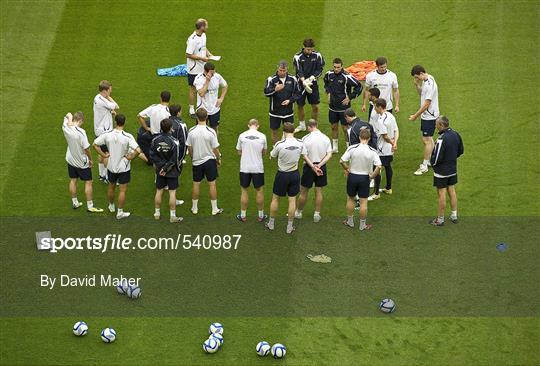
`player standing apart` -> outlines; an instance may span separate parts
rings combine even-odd
[[[366,89],[363,95],[362,112],[366,112],[366,103],[369,99],[370,105],[368,115],[370,118],[374,105],[370,98],[370,88],[379,88],[380,94],[377,98],[382,98],[386,100],[387,104],[386,110],[393,114],[394,110],[397,114],[399,111],[399,88],[396,74],[387,68],[387,59],[384,57],[378,57],[375,62],[376,64],[376,69],[367,74],[365,84]]]
[[[333,70],[328,71],[324,77],[324,84],[328,99],[329,105],[329,122],[331,123],[332,133],[333,152],[338,153],[339,135],[338,122],[340,122],[343,130],[346,142],[348,142],[347,126],[347,122],[345,118],[344,111],[351,106],[351,101],[361,94],[362,86],[359,81],[343,69],[343,61],[339,58],[333,59]]]
[[[206,125],[207,117],[207,112],[204,108],[200,108],[196,111],[197,125],[189,130],[186,144],[189,150],[189,153],[192,158],[193,185],[192,190],[192,213],[196,215],[198,212],[198,203],[200,192],[200,186],[201,182],[205,177],[208,182],[210,199],[212,210],[212,215],[217,215],[222,213],[224,209],[218,208],[216,180],[218,176],[218,168],[221,164],[221,155],[219,149],[219,144],[216,131]]]
[[[392,164],[394,151],[397,150],[397,144],[399,137],[399,129],[395,118],[387,109],[387,105],[385,100],[381,98],[374,101],[374,109],[379,117],[374,126],[375,133],[377,134],[377,151],[380,157],[381,163],[384,168],[386,177],[386,186],[382,191],[387,194],[392,194],[392,190],[391,186],[393,174]],[[380,194],[379,190],[381,181],[381,175],[377,175],[375,178],[374,193],[367,199],[371,201],[380,198]]]
[[[236,217],[240,222],[246,222],[246,214],[249,198],[249,188],[252,183],[256,193],[256,201],[258,212],[257,221],[262,222],[267,218],[264,212],[264,171],[263,158],[267,149],[267,140],[265,135],[258,131],[259,123],[257,119],[251,119],[248,123],[248,130],[239,135],[236,148],[240,157],[240,183],[241,189],[240,212]]]
[[[174,223],[181,222],[184,218],[176,216],[176,190],[178,187],[178,180],[180,172],[180,168],[181,160],[179,155],[180,149],[178,140],[172,136],[172,121],[168,119],[161,120],[161,134],[155,137],[152,141],[150,151],[150,156],[156,171],[156,186],[154,219],[159,220],[161,215],[160,210],[164,188],[167,187],[169,195],[170,223]]]
[[[212,55],[206,46],[206,33],[208,29],[208,22],[204,19],[198,19],[195,24],[195,31],[188,37],[187,41],[186,52],[188,72],[189,98],[189,113],[192,118],[195,118],[195,98],[196,90],[194,84],[195,77],[203,72],[203,67]]]
[[[427,74],[424,68],[420,65],[415,65],[411,71],[416,89],[420,97],[420,109],[408,118],[413,121],[420,117],[421,121],[422,140],[424,145],[423,154],[423,161],[414,173],[416,175],[421,175],[427,172],[430,159],[434,146],[433,137],[435,129],[435,122],[439,115],[438,87],[432,75]]]
[[[94,207],[93,202],[93,197],[92,174],[91,170],[93,162],[90,150],[90,145],[85,131],[81,127],[84,121],[84,117],[82,112],[76,112],[74,116],[69,112],[64,118],[62,129],[68,145],[65,158],[68,165],[68,174],[70,179],[69,186],[69,191],[71,195],[72,202],[72,206],[75,210],[83,205],[78,201],[77,194],[77,180],[79,179],[85,182],[85,192],[87,204],[87,211],[92,213],[103,212],[103,209]]]
[[[332,155],[332,148],[330,139],[318,129],[316,121],[312,119],[308,121],[307,128],[309,132],[302,140],[303,144],[303,149],[302,154],[305,162],[303,166],[303,170],[301,180],[300,194],[297,201],[297,208],[295,214],[296,219],[302,219],[302,212],[307,200],[309,189],[315,185],[315,209],[313,219],[316,224],[322,219],[320,214],[323,200],[323,189],[327,184],[327,171],[326,164]]]
[[[296,72],[296,76],[300,84],[303,88],[301,95],[297,102],[298,110],[299,126],[294,130],[297,132],[306,130],[304,105],[306,104],[306,98],[311,107],[311,118],[317,121],[319,118],[319,111],[320,95],[317,80],[322,74],[325,63],[322,54],[314,50],[315,44],[313,39],[304,39],[302,50],[293,56],[293,62]]]
[[[111,98],[112,88],[112,84],[106,80],[102,80],[99,84],[99,93],[95,96],[93,105],[94,121],[94,132],[96,138],[103,134],[112,130],[113,128],[113,117],[119,108],[118,104]],[[101,155],[98,157],[99,163],[98,167],[99,169],[99,177],[102,182],[107,183],[107,161]],[[101,148],[105,152],[107,152],[107,148],[104,144]]]
[[[354,227],[354,220],[353,216],[355,205],[355,197],[358,195],[360,199],[360,230],[369,230],[373,226],[366,223],[369,188],[370,179],[374,179],[379,173],[381,165],[380,159],[375,149],[371,148],[368,144],[371,136],[368,129],[363,129],[360,133],[361,143],[349,146],[341,158],[340,162],[347,176],[347,202],[346,206],[347,214],[347,219],[342,223],[349,227]],[[369,172],[375,166],[373,173]]]
[[[197,109],[204,108],[208,114],[208,120],[210,127],[214,129],[217,134],[220,121],[220,108],[227,93],[228,89],[228,85],[224,78],[219,73],[215,72],[215,67],[213,63],[207,62],[204,66],[204,72],[196,76],[193,84],[197,91]],[[221,88],[221,96],[218,97],[219,92],[219,88]]]
[[[302,142],[294,137],[294,125],[291,123],[284,123],[283,128],[284,138],[275,144],[270,154],[271,158],[277,158],[278,162],[278,170],[275,177],[273,188],[273,194],[270,209],[270,217],[265,226],[270,230],[274,230],[275,224],[275,219],[278,209],[280,197],[288,196],[288,223],[286,231],[290,235],[295,229],[293,225],[296,208],[296,196],[298,195],[300,187],[300,176],[298,170],[298,164],[303,148]]]
[[[464,153],[464,146],[460,135],[455,131],[449,127],[449,119],[445,116],[440,116],[436,121],[436,125],[439,135],[434,148],[431,158],[431,163],[434,173],[434,185],[437,189],[438,193],[438,217],[429,222],[435,226],[443,226],[446,204],[446,194],[450,197],[451,211],[450,220],[454,223],[458,223],[457,208],[457,194],[455,189],[455,185],[458,181],[457,176],[457,159]]]
[[[108,158],[107,171],[109,184],[107,194],[109,203],[108,208],[111,213],[114,213],[116,209],[114,204],[116,184],[119,183],[118,210],[116,216],[117,219],[123,219],[130,216],[130,212],[123,212],[126,197],[127,187],[131,177],[130,171],[131,167],[131,161],[141,153],[141,151],[136,141],[132,135],[124,131],[125,121],[125,115],[119,114],[115,116],[116,126],[112,131],[101,135],[95,140],[93,145],[97,152],[104,158]],[[106,145],[108,152],[104,152],[101,148],[102,145]]]
[[[272,144],[275,144],[279,138],[279,130],[282,124],[286,122],[293,123],[294,119],[293,104],[299,99],[301,94],[297,78],[288,73],[288,63],[283,60],[279,62],[276,74],[267,78],[264,90],[264,94],[269,98],[269,104],[270,128],[272,131]]]

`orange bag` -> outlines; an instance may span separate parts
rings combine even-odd
[[[350,66],[344,69],[358,80],[365,80],[368,73],[376,69],[376,65],[375,61],[364,60],[362,61],[356,62],[354,63]]]

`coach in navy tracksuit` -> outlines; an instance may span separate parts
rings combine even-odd
[[[163,191],[166,187],[169,193],[170,223],[183,221],[181,217],[176,217],[176,190],[178,187],[178,178],[180,173],[179,144],[178,140],[172,136],[172,121],[168,118],[162,120],[160,124],[162,133],[158,134],[152,141],[150,149],[150,155],[156,170],[156,181],[155,210],[154,217],[156,220],[160,218],[160,209]]]
[[[362,91],[362,85],[358,80],[343,69],[343,63],[341,59],[337,58],[333,60],[333,70],[328,71],[324,77],[324,85],[325,91],[328,97],[329,107],[329,113],[328,115],[332,130],[332,134],[333,152],[338,152],[338,136],[339,132],[338,125],[340,121],[347,142],[347,122],[345,118],[344,111],[351,107],[351,101],[360,95]]]
[[[458,181],[457,176],[457,159],[464,153],[464,146],[460,135],[455,131],[449,127],[449,119],[445,116],[440,116],[436,121],[436,125],[439,135],[431,156],[431,163],[434,173],[434,185],[438,191],[438,217],[429,222],[435,226],[440,226],[444,225],[444,217],[446,205],[446,196],[447,192],[450,199],[451,209],[450,221],[454,223],[458,223],[457,210],[457,195],[455,189],[455,185]]]
[[[368,145],[374,149],[377,149],[377,136],[374,130],[372,125],[360,119],[356,114],[352,108],[348,108],[344,113],[347,122],[349,126],[348,132],[348,136],[349,146],[361,143],[360,133],[362,129],[369,129],[371,136]]]
[[[293,123],[294,118],[293,105],[300,97],[300,90],[297,78],[288,73],[288,63],[282,60],[279,63],[276,74],[268,77],[264,89],[264,93],[269,99],[269,104],[270,128],[272,131],[272,143],[275,144],[279,137],[278,132],[281,127],[282,123],[288,122]]]

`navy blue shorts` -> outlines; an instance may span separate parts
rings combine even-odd
[[[456,185],[458,181],[457,174],[452,176],[443,178],[435,177],[434,178],[433,186],[439,189],[442,188],[448,188],[446,187]]]
[[[307,102],[311,105],[318,104],[320,103],[320,95],[318,85],[317,83],[313,83],[312,86],[312,92],[311,94],[304,90],[303,90],[301,95],[299,99],[295,102],[300,106],[302,106],[306,104],[306,100],[307,98]]]
[[[208,182],[212,182],[216,180],[218,176],[217,162],[215,159],[211,159],[201,164],[196,166],[192,166],[193,180],[195,182],[201,182],[205,177]]]
[[[220,120],[220,111],[219,111],[214,114],[210,115],[208,115],[208,120],[209,126],[215,129],[219,124]]]
[[[288,122],[293,123],[294,121],[294,116],[284,117],[280,117],[270,116],[270,129],[273,130],[277,130],[281,128],[282,123]]]
[[[357,194],[361,198],[368,198],[370,189],[370,180],[368,175],[361,175],[349,173],[347,179],[347,193],[349,197],[355,197]]]
[[[420,127],[423,136],[425,137],[432,136],[434,135],[436,120],[427,120],[421,119],[421,129]]]
[[[322,165],[321,169],[323,172],[323,176],[317,176],[313,170],[308,164],[304,164],[303,169],[301,180],[301,185],[306,188],[311,188],[315,184],[316,187],[323,187],[327,185],[327,176],[326,165]]]
[[[187,77],[188,85],[190,86],[194,86],[194,81],[197,75],[198,74],[190,74],[188,73]]]
[[[166,187],[170,190],[175,190],[177,189],[179,185],[178,181],[178,177],[167,177],[157,174],[156,177],[156,188],[159,189],[163,189]]]
[[[330,124],[335,124],[339,122],[342,124],[340,125],[347,125],[347,122],[345,118],[344,111],[340,112],[336,112],[331,110],[329,110],[328,116]]]
[[[240,183],[241,187],[246,188],[247,188],[253,183],[254,188],[258,189],[259,188],[263,186],[264,186],[264,173],[245,173],[241,172],[239,173]]]
[[[300,176],[298,170],[290,172],[284,172],[278,171],[276,174],[273,187],[273,193],[281,197],[287,196],[292,197],[296,196],[299,192],[300,188]]]
[[[114,173],[108,170],[107,171],[107,177],[109,181],[109,183],[116,184],[116,183],[121,184],[128,184],[130,181],[130,170],[125,172],[119,173]]]
[[[91,181],[92,179],[92,173],[90,168],[78,168],[74,167],[69,164],[67,164],[69,177],[73,179],[77,179],[77,178],[84,181]]]

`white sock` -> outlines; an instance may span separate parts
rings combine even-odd
[[[176,217],[176,210],[170,210],[170,217],[172,218]]]
[[[296,210],[295,215],[297,215],[302,214],[303,210]]]
[[[211,200],[212,213],[213,212],[219,211],[218,210],[217,200]]]
[[[195,110],[194,105],[189,105],[189,112],[190,114],[194,114],[195,112]]]
[[[291,220],[288,220],[288,222],[287,229],[289,230],[293,228],[293,222],[295,221]]]
[[[350,226],[354,226],[354,220],[353,216],[348,216],[347,219],[347,224]]]
[[[105,164],[100,163],[98,164],[99,176],[101,177],[105,177],[106,175],[106,169],[104,165]]]
[[[87,201],[87,208],[90,209],[94,207],[93,201],[91,200],[89,201]]]
[[[332,141],[332,145],[334,149],[337,149],[338,147],[338,143],[339,143],[338,139],[333,139]]]
[[[364,230],[366,227],[366,219],[360,219],[360,230]]]
[[[269,220],[268,224],[269,222],[269,226],[270,224],[273,228],[274,224],[275,218],[270,217]]]
[[[451,211],[451,217],[453,218],[457,218],[457,210],[455,211]]]
[[[117,213],[118,215],[123,214],[123,209],[119,208],[118,207]]]
[[[77,197],[73,198],[72,197],[72,201],[73,205],[77,205],[79,204],[78,199]]]
[[[241,210],[240,212],[240,216],[243,218],[247,217],[246,216],[246,210]]]
[[[316,211],[314,212],[314,216],[320,216],[320,212]]]
[[[155,215],[158,215],[159,217],[160,213],[160,208],[155,208]]]
[[[440,222],[444,222],[444,216],[438,216],[438,221]]]
[[[198,209],[198,199],[196,200],[192,200],[192,211],[197,211]]]
[[[258,212],[258,216],[259,218],[263,218],[264,216],[264,212],[263,210],[259,210]]]
[[[301,126],[305,126],[305,121],[299,121],[299,125]]]
[[[426,166],[427,168],[429,161],[429,160],[424,159],[422,165]]]

